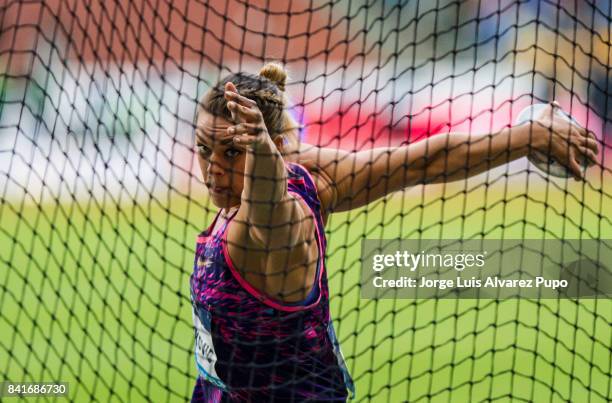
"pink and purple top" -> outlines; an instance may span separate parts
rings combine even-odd
[[[245,281],[230,259],[227,247],[227,228],[233,216],[223,223],[216,232],[211,233],[219,214],[207,230],[198,236],[194,268],[190,283],[195,331],[195,354],[199,375],[192,397],[192,402],[255,401],[345,401],[350,394],[354,397],[354,386],[340,351],[329,309],[329,293],[324,262],[326,244],[320,203],[315,185],[308,171],[299,164],[287,164],[289,192],[303,199],[315,217],[319,255],[314,287],[304,301],[297,303],[284,303],[266,296]]]

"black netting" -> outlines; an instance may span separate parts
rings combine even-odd
[[[300,142],[329,150],[310,149],[307,161],[291,154],[320,180],[322,170],[373,148],[388,147],[375,158],[384,158],[401,149],[438,136],[505,132],[527,105],[555,101],[595,135],[599,153],[584,182],[555,178],[521,158],[508,163],[492,164],[513,153],[488,154],[450,170],[469,140],[415,162],[396,165],[406,176],[434,160],[438,166],[398,192],[397,169],[375,170],[373,160],[357,159],[342,183],[346,199],[325,224],[327,243],[325,265],[333,327],[324,327],[326,301],[315,315],[281,312],[268,305],[233,312],[250,294],[219,288],[233,305],[211,319],[215,337],[224,339],[216,369],[221,380],[241,390],[235,397],[263,402],[272,396],[299,401],[322,396],[323,387],[336,392],[343,381],[330,342],[333,328],[360,401],[550,401],[603,402],[612,400],[610,351],[612,306],[606,296],[592,299],[366,299],[360,292],[363,239],[612,239],[611,117],[612,1],[311,1],[173,0],[45,1],[9,0],[0,5],[0,382],[68,382],[71,401],[177,401],[191,399],[198,372],[195,362],[190,278],[202,235],[219,210],[203,183],[194,129],[199,128],[198,103],[222,78],[241,72],[257,75],[264,63],[277,60],[288,72],[286,110]],[[301,246],[312,252],[316,237],[293,239],[295,228],[316,227],[303,204],[303,212],[280,223],[269,217],[254,236],[274,243],[266,249],[238,242],[232,247],[246,283],[292,301],[308,297],[305,288],[278,286],[296,278],[289,275],[280,284],[242,269],[275,250],[274,268]],[[269,194],[254,194],[251,205],[281,211],[274,194],[279,182],[252,175],[253,183],[268,186]],[[290,190],[316,206],[309,177],[298,169],[289,173]],[[248,312],[257,336],[230,332],[241,313]],[[364,169],[370,178],[361,189],[352,181]],[[311,275],[317,270],[316,251],[305,266]],[[466,180],[468,168],[484,172]],[[269,99],[260,109],[283,104]],[[279,228],[288,223],[299,226],[283,232]],[[208,264],[196,258],[196,268]]]

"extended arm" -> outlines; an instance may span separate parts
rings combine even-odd
[[[510,127],[493,134],[475,135],[464,133],[438,134],[413,144],[399,147],[378,148],[357,152],[318,148],[302,144],[300,159],[304,161],[318,161],[321,192],[324,196],[327,211],[341,211],[359,207],[399,189],[419,184],[447,182],[464,179],[527,155],[530,147],[546,151],[571,168],[572,172],[578,177],[581,171],[575,160],[577,152],[581,152],[593,159],[597,149],[596,142],[585,135],[565,135],[547,136],[550,130],[535,124]]]

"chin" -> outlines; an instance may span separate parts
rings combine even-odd
[[[240,200],[235,200],[235,197],[229,197],[226,195],[216,195],[212,193],[211,192],[210,197],[210,198],[213,203],[217,208],[224,209],[228,209],[235,206],[240,204]]]

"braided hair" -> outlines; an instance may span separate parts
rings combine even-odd
[[[262,114],[267,129],[272,139],[282,134],[285,138],[283,154],[295,151],[297,144],[297,131],[300,127],[287,110],[287,99],[284,92],[288,75],[280,64],[271,62],[264,65],[258,75],[240,72],[229,75],[222,79],[205,94],[199,105],[199,111],[204,111],[231,121],[231,113],[227,107],[227,102],[224,96],[226,82],[232,82],[240,94],[255,101]]]

